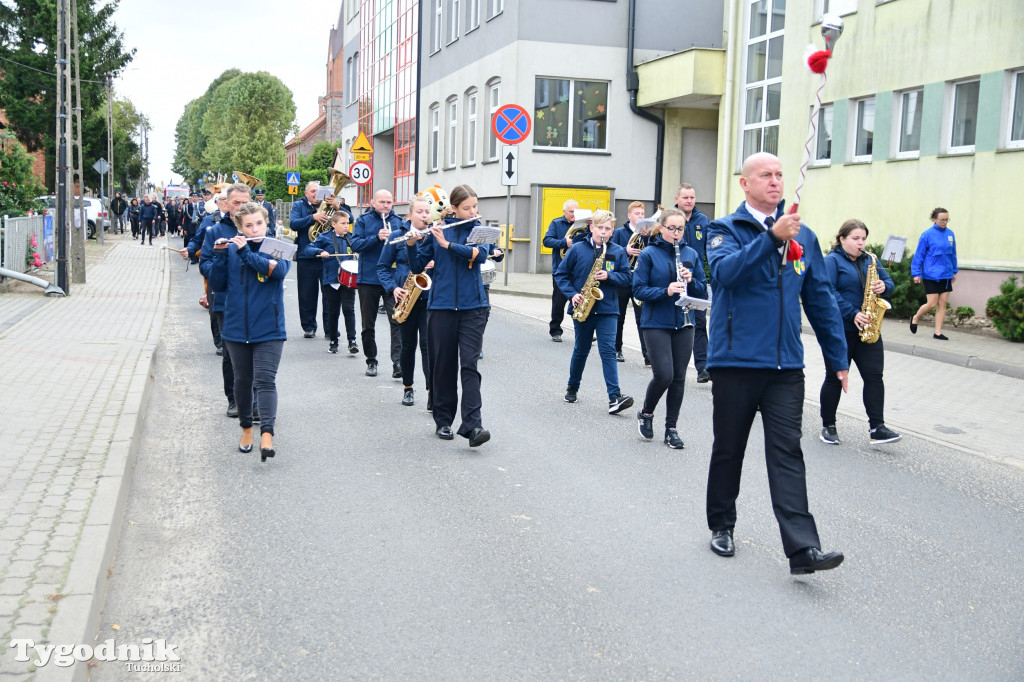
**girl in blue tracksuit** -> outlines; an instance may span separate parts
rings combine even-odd
[[[290,263],[258,252],[267,228],[268,213],[262,206],[248,201],[238,209],[232,218],[242,233],[229,239],[218,239],[214,246],[214,259],[209,281],[212,291],[225,293],[224,323],[221,332],[223,344],[230,355],[235,377],[234,391],[243,435],[238,447],[241,452],[251,452],[253,444],[252,392],[255,387],[261,419],[261,461],[274,456],[273,439],[277,407],[276,375],[286,337],[283,298],[283,282],[288,272]]]
[[[489,441],[490,433],[482,427],[481,411],[480,376],[477,367],[487,316],[488,303],[482,282],[480,267],[488,258],[489,248],[486,244],[476,245],[466,244],[467,238],[480,221],[474,221],[449,227],[439,226],[432,227],[429,235],[422,238],[414,252],[410,250],[412,272],[421,273],[429,262],[433,262],[433,280],[428,307],[427,332],[432,383],[433,413],[437,436],[447,441],[454,438],[451,428],[459,400],[458,383],[460,376],[462,386],[460,435],[468,439],[472,448]],[[447,224],[477,217],[477,194],[466,185],[458,185],[449,194],[450,205],[455,209],[455,217],[446,219]]]
[[[660,232],[640,254],[633,275],[633,296],[642,303],[640,326],[645,339],[654,374],[648,386],[643,406],[638,415],[638,427],[641,435],[648,440],[653,439],[653,412],[663,394],[668,391],[666,410],[664,443],[675,450],[685,446],[676,429],[684,392],[686,371],[692,353],[694,338],[694,312],[675,304],[680,293],[696,298],[706,298],[707,292],[703,267],[699,254],[684,243],[686,215],[678,209],[669,209],[662,212]],[[679,244],[678,260],[674,249]]]
[[[335,210],[330,219],[331,229],[319,235],[316,240],[303,247],[297,255],[298,259],[308,260],[315,257],[323,259],[321,278],[322,303],[325,314],[325,332],[330,340],[328,352],[334,354],[338,352],[340,334],[339,329],[339,318],[343,312],[344,317],[349,354],[359,353],[355,340],[355,289],[339,284],[339,272],[342,260],[332,254],[354,254],[350,241],[349,232],[350,216],[345,210]]]
[[[860,330],[871,322],[870,317],[862,312],[867,272],[872,258],[863,251],[869,231],[861,220],[849,219],[842,224],[830,251],[824,259],[826,274],[830,282],[844,325],[848,360],[855,362],[863,381],[863,402],[869,419],[870,441],[874,445],[897,441],[902,437],[884,425],[884,386],[883,382],[884,350],[881,336],[872,344],[860,340]],[[820,438],[825,443],[838,445],[839,439],[836,427],[836,413],[841,395],[842,386],[830,364],[826,359],[826,375],[820,390],[820,410],[823,426]],[[878,277],[872,290],[878,297],[891,297],[895,284],[880,262],[875,264]]]
[[[601,265],[594,276],[603,297],[595,302],[586,319],[582,321],[573,318],[575,341],[570,363],[569,378],[564,400],[575,404],[586,361],[596,335],[609,402],[608,414],[617,414],[633,404],[633,397],[622,395],[619,388],[615,344],[616,328],[619,308],[617,296],[620,288],[628,288],[632,282],[625,248],[611,242],[615,218],[610,211],[600,210],[593,213],[589,234],[572,245],[554,273],[554,283],[573,307],[583,304],[584,298],[582,291],[602,250],[602,245],[607,245]]]
[[[942,332],[946,303],[958,270],[955,238],[953,232],[948,228],[949,214],[945,208],[937,207],[931,213],[933,225],[920,236],[911,266],[911,273],[915,283],[923,283],[926,295],[926,303],[922,305],[912,318],[910,328],[912,334],[917,332],[918,320],[935,308],[935,330],[932,338],[939,340],[949,340]]]

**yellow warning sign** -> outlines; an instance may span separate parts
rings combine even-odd
[[[353,153],[352,155],[354,161],[369,161],[373,154],[365,153]]]
[[[297,195],[298,193],[298,186],[296,185],[289,185],[288,188],[288,194],[293,195]]]
[[[354,144],[350,149],[350,152],[354,154],[360,153],[361,154],[372,154],[374,151],[369,141],[364,132],[361,131]]]

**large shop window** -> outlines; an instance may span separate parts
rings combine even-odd
[[[537,78],[535,84],[534,147],[541,147],[592,150],[606,150],[608,93],[608,82],[546,78]]]

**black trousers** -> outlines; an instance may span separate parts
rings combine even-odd
[[[432,388],[428,349],[427,330],[427,301],[422,294],[413,307],[405,321],[399,324],[401,340],[401,357],[400,364],[402,373],[403,385],[407,387],[413,387],[414,381],[417,346],[420,351],[422,369],[425,381],[425,389],[430,392]]]
[[[736,502],[739,492],[743,460],[752,421],[759,407],[764,431],[766,464],[773,509],[779,525],[784,550],[787,557],[807,547],[821,547],[813,517],[809,511],[806,489],[805,468],[801,447],[804,377],[802,370],[751,369],[747,368],[715,368],[710,370],[713,383],[713,425],[714,439],[709,469],[706,508],[708,526],[712,531],[732,529],[736,522]]]
[[[357,288],[358,294],[362,327],[361,337],[363,345],[364,355],[368,363],[377,361],[377,345],[375,339],[375,327],[381,300],[385,308],[387,318],[390,328],[390,357],[393,365],[399,365],[401,358],[402,342],[398,323],[393,319],[394,301],[393,295],[385,290],[381,285],[365,284],[359,284]]]
[[[861,341],[857,331],[847,331],[846,336],[848,360],[856,365],[863,381],[863,402],[869,421],[870,428],[873,429],[884,424],[884,402],[885,392],[883,380],[884,352],[882,338],[870,345]],[[841,396],[841,385],[834,371],[826,359],[826,374],[820,390],[820,412],[823,424],[827,426],[834,425],[836,420],[836,413]]]
[[[228,354],[234,356],[233,362],[237,369],[236,375],[235,392],[238,397],[239,425],[243,428],[253,427],[253,407],[258,405],[261,421],[260,432],[273,435],[276,421],[278,398],[276,386],[276,376],[285,343],[281,340],[267,341],[255,343],[239,343],[225,340],[224,344]]]
[[[222,376],[225,395],[230,403],[235,400],[235,391],[234,386],[235,378],[230,353],[225,349],[222,355]],[[216,338],[220,342],[220,331],[223,327],[224,315],[224,311],[211,311],[211,327],[215,324],[217,329]]]
[[[149,236],[150,245],[152,245],[154,236],[156,235],[157,227],[153,220],[143,220],[141,229],[142,239],[142,244],[145,244],[147,235]]]
[[[636,305],[631,301],[632,291],[631,287],[620,287],[618,290],[619,312],[618,318],[615,345],[615,352],[621,353],[623,342],[623,331],[625,318],[627,307],[632,307],[634,315],[636,326],[639,332],[642,354],[645,359],[649,359],[649,355],[644,334],[640,327],[641,313],[641,307]]]
[[[706,318],[707,314],[707,310],[694,310],[695,325],[695,329],[693,345],[693,357],[695,369],[699,372],[706,368],[706,362],[708,342]]]
[[[216,313],[211,309],[209,310],[210,316],[211,331],[215,347],[221,350],[222,346],[221,333],[221,328],[223,321],[223,313]],[[208,303],[212,306],[215,293],[211,292],[208,295]]]
[[[482,402],[480,390],[481,376],[476,368],[481,347],[487,314],[486,307],[467,310],[433,310],[428,312],[427,329],[429,360],[432,375],[433,418],[437,426],[449,426],[453,423],[459,399],[458,384],[460,377],[462,386],[461,407],[461,423],[458,434],[466,438],[474,428],[482,426],[481,410]]]
[[[341,286],[336,289],[332,286],[327,284],[321,284],[322,302],[325,318],[324,326],[325,332],[333,343],[340,339],[339,320],[343,312],[344,316],[347,342],[352,343],[355,339],[355,290],[349,287]]]
[[[679,414],[684,396],[686,371],[690,358],[694,340],[693,326],[678,330],[658,329],[642,329],[642,337],[646,337],[647,347],[653,372],[653,376],[647,387],[643,410],[647,414],[652,414],[662,396],[667,391],[665,427],[676,428]]]
[[[316,319],[321,276],[323,267],[321,259],[316,258],[312,259],[298,259],[296,271],[297,290],[300,324],[304,332],[316,332],[318,327]]]
[[[549,324],[549,334],[553,336],[562,334],[561,324],[564,318],[568,301],[557,286],[553,280],[552,306],[551,309],[551,320]]]

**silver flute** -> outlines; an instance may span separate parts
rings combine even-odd
[[[414,228],[410,228],[409,232],[401,237],[389,241],[388,244],[395,244],[416,238],[425,236],[429,234],[431,228],[421,230]],[[440,223],[434,224],[443,228],[452,227],[470,222],[481,220],[479,216],[469,218],[451,223],[446,224]]]

